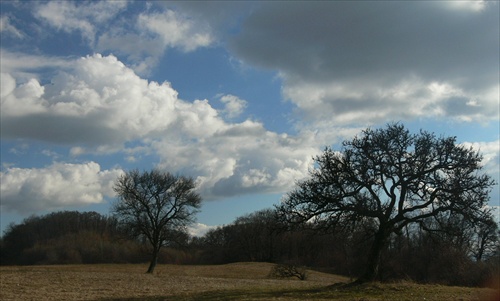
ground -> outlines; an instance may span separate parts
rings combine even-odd
[[[469,288],[434,285],[420,285],[408,282],[385,284],[375,283],[352,287],[344,285],[350,281],[345,277],[313,271],[308,271],[309,278],[305,281],[294,279],[270,279],[268,275],[273,265],[268,263],[237,263],[224,265],[202,266],[158,265],[154,274],[146,274],[147,266],[127,264],[1,267],[0,268],[0,300],[7,300],[411,300],[498,300],[493,296],[500,296],[496,290],[483,288]]]

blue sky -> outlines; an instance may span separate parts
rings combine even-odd
[[[58,210],[94,210],[107,215],[113,198],[112,183],[124,170],[157,168],[194,177],[198,182],[204,204],[192,231],[199,234],[213,226],[230,223],[238,216],[277,204],[295,182],[307,176],[313,157],[328,145],[335,147],[367,127],[381,127],[390,122],[401,121],[413,131],[423,129],[448,136],[457,136],[459,142],[479,149],[484,156],[484,170],[498,181],[500,144],[499,63],[499,3],[495,1],[355,1],[254,2],[84,1],[36,2],[2,1],[0,14],[1,54],[1,228],[34,214],[42,214]],[[499,206],[499,191],[496,185],[491,194],[491,206]]]

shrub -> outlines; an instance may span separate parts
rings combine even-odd
[[[270,277],[275,278],[281,278],[279,279],[286,278],[296,277],[300,280],[306,280],[307,276],[307,273],[305,269],[292,264],[276,264],[272,269],[269,275]]]

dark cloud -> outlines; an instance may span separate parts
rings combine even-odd
[[[256,11],[244,22],[241,33],[231,41],[231,47],[236,54],[249,62],[273,69],[281,70],[293,77],[298,77],[305,80],[327,81],[333,78],[364,78],[380,75],[390,80],[409,73],[416,73],[423,77],[433,79],[453,78],[457,80],[466,76],[468,80],[480,83],[486,79],[491,83],[493,74],[498,70],[498,66],[492,65],[491,61],[498,61],[499,12],[497,7],[487,7],[482,11],[456,11],[431,2],[407,1],[333,1],[311,2],[289,2],[286,6],[279,3],[271,3]]]
[[[126,133],[107,128],[104,123],[106,116],[102,114],[89,119],[78,116],[57,116],[49,114],[32,114],[24,116],[11,117],[7,116],[0,119],[1,128],[1,134],[3,138],[25,138],[65,145],[80,144],[93,146],[106,145],[117,143],[122,143],[126,137]]]
[[[391,120],[419,118],[424,116],[458,118],[465,120],[498,118],[494,105],[498,102],[499,62],[499,14],[498,3],[403,1],[310,1],[286,3],[268,2],[261,5],[242,24],[241,32],[230,40],[230,48],[235,55],[248,63],[278,71],[283,81],[283,96],[297,106],[299,116],[313,123],[329,122],[333,125],[371,124]],[[477,102],[474,113],[469,106],[462,106],[463,101],[468,104]]]

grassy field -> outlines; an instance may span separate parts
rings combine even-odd
[[[147,265],[76,265],[54,266],[0,267],[0,300],[215,300],[428,300],[497,300],[498,292],[492,289],[453,287],[434,285],[419,285],[411,283],[397,283],[387,284],[375,283],[352,287],[341,284],[349,282],[348,278],[308,270],[309,278],[305,281],[290,279],[279,280],[267,278],[273,265],[265,263],[238,263],[233,264],[210,266],[193,266],[159,265],[153,275],[145,273]]]

